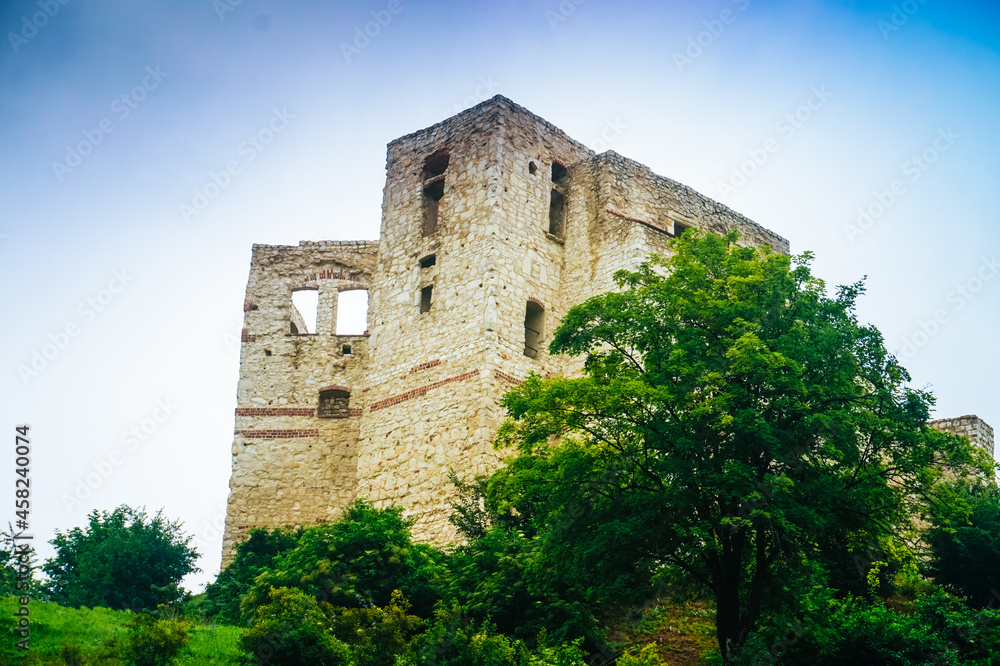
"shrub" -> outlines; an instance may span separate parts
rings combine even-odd
[[[488,623],[476,625],[459,605],[454,604],[449,607],[439,606],[434,613],[434,619],[429,629],[415,638],[411,645],[410,656],[398,666],[514,666],[520,663],[519,657],[522,649],[519,643],[501,634],[497,634],[494,626]]]
[[[189,642],[191,625],[187,621],[173,620],[159,620],[148,614],[142,613],[133,616],[126,624],[127,633],[125,638],[111,641],[112,652],[127,666],[165,666],[174,662]]]
[[[314,598],[297,589],[279,588],[270,590],[268,603],[259,607],[249,629],[240,639],[241,646],[251,659],[257,659],[276,666],[298,666],[302,664],[317,666],[334,666],[351,664],[351,655],[347,645],[333,637],[329,618]]]
[[[372,606],[350,609],[332,608],[331,626],[334,636],[349,646],[358,666],[380,666],[393,663],[396,657],[406,657],[409,650],[409,643],[414,634],[423,626],[423,621],[416,616],[407,614],[409,603],[399,590],[392,592],[391,603],[383,608]]]
[[[298,588],[317,599],[338,607],[353,608],[369,604],[385,606],[390,603],[393,590],[400,590],[411,603],[417,616],[429,617],[437,597],[431,583],[438,570],[439,552],[429,546],[412,544],[410,530],[412,521],[403,518],[401,506],[378,510],[363,500],[357,500],[338,521],[306,528],[294,548],[277,557],[270,568],[259,576],[244,601],[244,613],[268,601],[268,589],[280,587]]]

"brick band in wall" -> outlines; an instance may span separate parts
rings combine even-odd
[[[519,385],[524,381],[495,368],[494,373],[497,378],[502,379],[514,385]]]
[[[250,439],[277,439],[296,438],[319,437],[319,429],[265,429],[263,430],[236,430],[235,434]]]
[[[241,342],[253,342],[262,337],[260,334],[253,334],[249,333],[247,329],[243,328],[241,332]]]
[[[237,407],[235,411],[235,416],[315,416],[315,409],[311,408],[255,408]]]
[[[372,403],[369,410],[373,412],[384,408],[392,406],[413,398],[421,396],[434,389],[449,383],[468,379],[479,376],[479,370],[473,370],[462,374],[436,382]]]

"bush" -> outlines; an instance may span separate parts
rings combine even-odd
[[[358,666],[380,666],[393,663],[396,657],[407,657],[409,652],[409,643],[414,634],[423,626],[423,621],[416,616],[407,614],[409,603],[399,590],[392,592],[391,603],[383,608],[372,606],[350,609],[332,608],[331,626],[334,636],[349,646]]]
[[[519,654],[522,650],[520,644],[501,634],[497,634],[494,626],[486,623],[477,626],[458,604],[449,607],[439,606],[434,613],[434,619],[429,629],[415,638],[411,645],[410,656],[398,666],[514,666],[520,663]]]
[[[335,666],[352,664],[349,648],[331,635],[331,622],[315,599],[298,589],[280,588],[270,591],[268,603],[259,607],[249,629],[240,639],[241,646],[248,655],[250,660],[261,660],[276,666],[298,666],[304,664],[316,666]]]
[[[939,633],[916,617],[898,614],[878,602],[873,603],[853,598],[842,600],[829,600],[824,611],[807,617],[786,619],[751,636],[746,643],[737,663],[760,665],[779,661],[784,666],[839,666],[844,664],[882,666],[911,666],[929,664],[940,666],[958,664],[956,650]]]
[[[393,590],[400,590],[413,605],[415,615],[429,618],[437,597],[431,583],[439,569],[440,553],[430,546],[412,544],[410,530],[412,521],[402,518],[402,507],[377,509],[363,500],[357,500],[337,522],[306,528],[294,548],[278,556],[270,568],[259,576],[244,601],[244,613],[266,602],[270,588],[284,587],[297,588],[319,600],[338,607],[355,608],[371,604],[383,606],[390,604]]]
[[[165,666],[173,663],[188,644],[190,637],[191,624],[185,621],[175,620],[159,620],[148,614],[142,613],[131,617],[126,624],[127,633],[124,639],[114,639],[109,645],[113,654],[129,666]]]

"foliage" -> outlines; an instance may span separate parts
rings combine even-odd
[[[178,586],[183,576],[198,570],[193,564],[199,555],[190,545],[191,537],[183,534],[180,523],[168,521],[160,511],[150,519],[143,510],[122,505],[110,512],[96,510],[88,515],[88,526],[82,529],[78,527],[64,533],[57,530],[55,538],[50,542],[56,549],[55,557],[45,562],[42,568],[49,577],[46,589],[52,600],[63,605],[96,607],[100,606],[146,612],[156,610],[159,604],[175,603],[185,596]]]
[[[666,663],[658,656],[655,645],[649,644],[640,649],[635,655],[627,652],[620,656],[616,662],[617,666],[666,666]]]
[[[357,666],[379,666],[392,663],[396,657],[405,658],[409,653],[409,641],[424,624],[420,618],[406,613],[410,605],[399,590],[392,592],[390,604],[384,608],[373,606],[349,609],[339,608],[330,608],[331,620],[330,625],[334,636],[349,646]]]
[[[531,644],[541,631],[546,631],[553,642],[560,643],[585,636],[596,641],[596,623],[593,613],[580,592],[565,581],[552,568],[538,568],[539,542],[515,532],[493,526],[479,539],[455,550],[448,558],[448,574],[442,577],[442,593],[449,599],[460,605],[468,618],[475,622],[491,622],[502,633]]]
[[[305,528],[294,548],[279,555],[271,567],[259,576],[244,600],[244,610],[251,609],[268,602],[269,589],[280,587],[296,587],[319,600],[338,607],[351,608],[372,604],[383,607],[389,604],[393,590],[400,590],[413,605],[418,616],[429,617],[437,596],[432,586],[432,580],[439,568],[440,553],[430,546],[412,543],[410,531],[412,521],[402,518],[402,507],[375,509],[371,504],[359,499],[336,522]]]
[[[575,379],[530,377],[504,398],[510,418],[498,432],[497,446],[516,446],[519,454],[491,479],[488,490],[497,506],[512,515],[529,516],[542,541],[542,558],[588,589],[595,604],[611,603],[619,593],[650,589],[643,583],[665,563],[702,586],[715,598],[717,637],[728,659],[779,597],[796,599],[783,588],[788,580],[809,581],[824,554],[902,538],[938,467],[987,466],[961,438],[930,429],[926,424],[933,396],[907,387],[908,374],[886,350],[878,330],[858,323],[853,311],[862,283],[838,288],[835,298],[826,297],[824,283],[809,272],[810,254],[795,258],[737,245],[735,232],[722,237],[689,232],[672,241],[674,254],[668,261],[653,257],[638,270],[615,275],[621,291],[601,295],[571,309],[553,337],[551,354],[586,355],[584,375]],[[777,576],[803,568],[803,575]]]
[[[401,663],[410,666],[514,666],[520,663],[521,645],[502,634],[498,634],[494,626],[488,623],[478,624],[471,620],[458,603],[447,607],[440,605],[435,609],[432,622],[426,631],[416,636],[411,644],[411,656]]]
[[[165,666],[176,663],[177,657],[187,646],[190,640],[191,625],[187,621],[158,619],[148,614],[140,613],[132,616],[126,624],[127,634],[123,639],[113,639],[109,644],[114,654],[127,666]]]
[[[278,529],[253,529],[246,540],[236,545],[234,558],[229,564],[205,590],[205,599],[200,609],[206,616],[213,617],[220,622],[236,625],[245,625],[250,619],[240,611],[241,600],[249,591],[256,577],[271,566],[277,556],[294,548],[302,534],[302,530],[290,531]]]
[[[258,608],[249,628],[240,639],[241,645],[251,659],[261,660],[277,666],[297,666],[303,664],[322,666],[351,665],[351,656],[348,647],[331,635],[329,619],[315,599],[301,590],[292,588],[279,588],[270,591],[268,603]]]
[[[942,488],[943,499],[931,513],[933,525],[926,538],[931,550],[931,556],[928,566],[928,574],[938,583],[978,607],[1000,608],[1000,491],[994,483],[971,484],[962,483]]]

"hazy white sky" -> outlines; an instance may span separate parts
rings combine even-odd
[[[7,429],[12,452],[0,466],[13,520],[14,426],[30,423],[32,438],[32,530],[45,542],[58,530],[82,525],[89,510],[131,503],[183,521],[203,556],[194,589],[217,573],[229,475],[243,297],[252,243],[296,244],[300,240],[378,238],[386,143],[500,93],[537,113],[596,150],[613,149],[725,203],[790,240],[794,252],[815,251],[814,271],[832,285],[869,277],[860,317],[878,326],[912,373],[914,386],[930,388],[938,398],[937,417],[976,413],[999,427],[997,333],[1000,328],[1000,132],[1000,10],[994,2],[947,3],[931,0],[779,3],[756,0],[652,3],[591,0],[475,2],[178,0],[167,3],[82,0],[6,0],[0,14],[0,260],[3,360],[0,364],[0,426]]]

